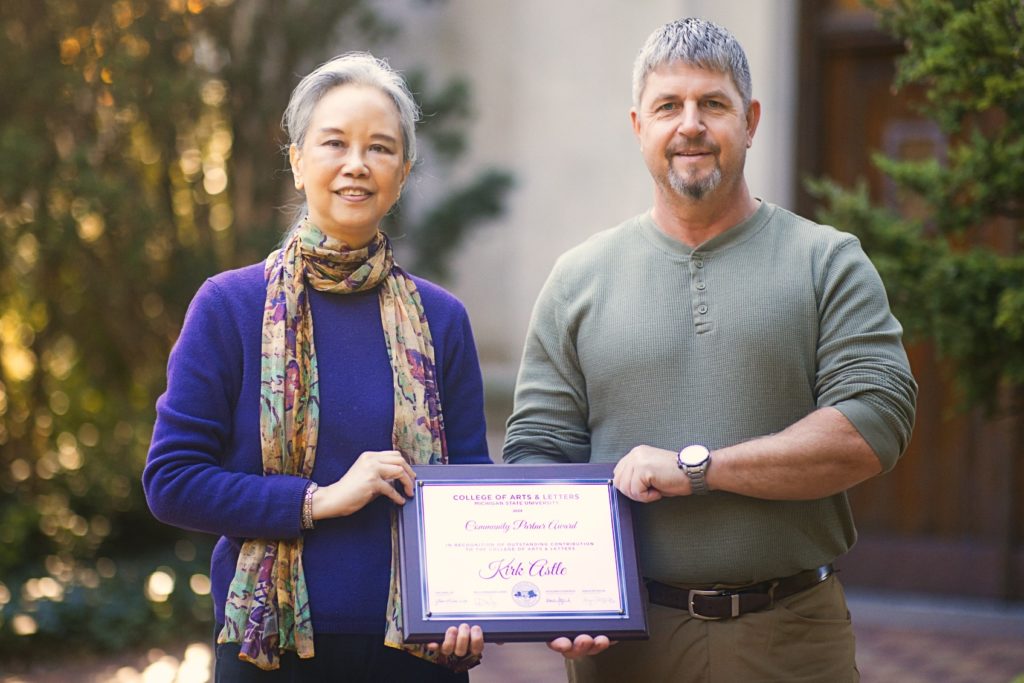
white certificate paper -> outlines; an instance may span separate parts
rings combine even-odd
[[[618,613],[624,610],[609,490],[607,482],[527,483],[476,485],[461,483],[440,483],[422,486],[416,493],[420,498],[425,613],[432,618],[449,614],[515,618],[521,615]]]

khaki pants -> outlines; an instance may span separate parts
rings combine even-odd
[[[860,681],[855,662],[854,634],[842,587],[834,574],[819,585],[779,601],[772,609],[746,614],[734,619],[709,621],[692,618],[686,611],[649,604],[648,613],[649,641],[621,641],[599,655],[566,662],[569,683],[753,683],[757,682],[842,683]]]

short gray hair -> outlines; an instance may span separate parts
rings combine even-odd
[[[752,98],[752,86],[748,62],[743,49],[733,35],[726,29],[710,21],[700,18],[690,17],[670,22],[653,32],[642,47],[634,63],[632,85],[633,104],[638,107],[650,72],[666,64],[677,62],[705,69],[729,74],[738,90],[743,102],[744,111],[748,111]]]
[[[401,75],[385,61],[365,52],[351,52],[336,57],[318,67],[302,79],[293,91],[282,117],[281,125],[288,138],[289,143],[302,147],[315,108],[324,95],[334,88],[349,84],[372,86],[386,94],[396,106],[403,140],[404,161],[415,163],[417,152],[415,125],[420,117],[420,110]]]

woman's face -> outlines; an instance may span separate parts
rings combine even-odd
[[[336,87],[325,94],[315,107],[301,148],[294,144],[290,147],[289,156],[297,188],[305,191],[311,221],[322,231],[354,248],[365,246],[375,237],[381,220],[397,200],[411,164],[404,160],[404,146],[397,109],[389,97],[373,86],[349,84]]]

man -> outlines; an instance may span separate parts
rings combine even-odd
[[[845,490],[894,466],[910,439],[917,389],[879,277],[853,236],[810,222],[750,194],[744,178],[745,155],[754,138],[762,107],[753,98],[746,56],[732,34],[711,22],[690,18],[670,23],[650,36],[634,66],[632,125],[655,186],[652,210],[598,235],[560,257],[539,297],[529,331],[504,449],[506,462],[616,462],[614,485],[634,502],[638,549],[649,596],[649,641],[609,644],[606,636],[555,639],[549,646],[565,655],[572,681],[858,681],[849,612],[830,563],[853,545],[855,532]]]

